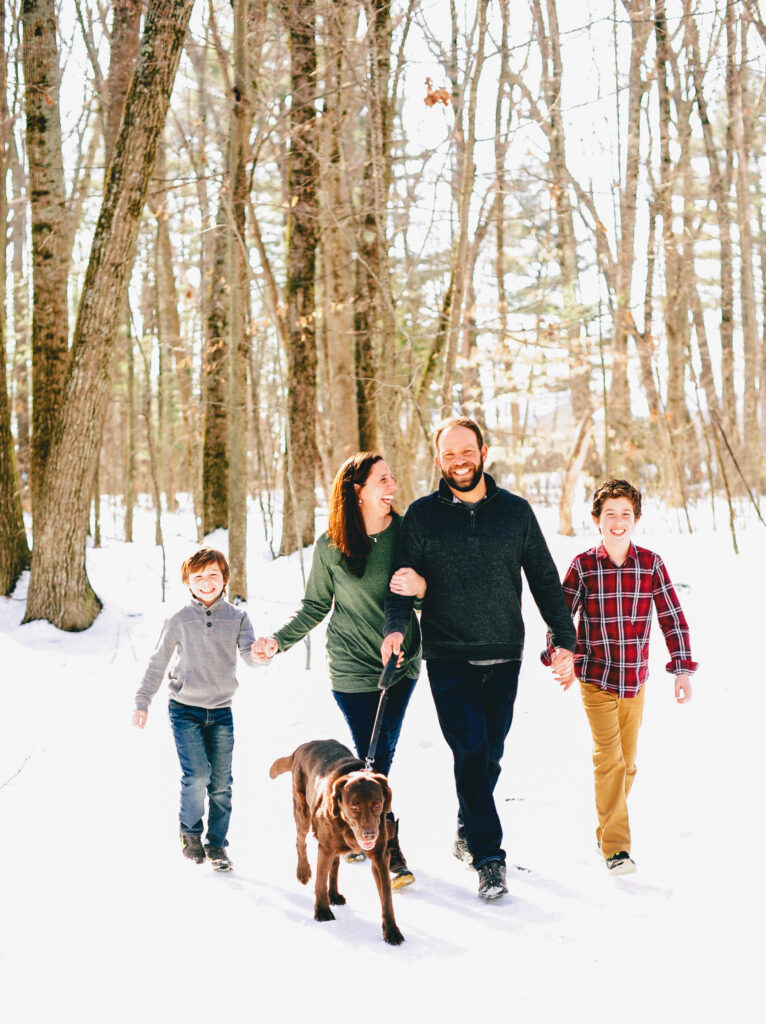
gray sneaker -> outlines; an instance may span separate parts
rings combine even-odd
[[[491,860],[483,864],[478,868],[479,882],[478,894],[481,899],[488,900],[495,899],[508,892],[506,884],[506,868],[504,862],[497,860]]]
[[[621,851],[606,858],[605,862],[610,874],[617,876],[629,874],[636,871],[636,865],[628,852]]]
[[[472,855],[465,839],[458,834],[455,837],[452,849],[452,853],[455,858],[465,863],[469,869],[473,869]]]

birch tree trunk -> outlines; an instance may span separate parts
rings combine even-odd
[[[93,623],[101,605],[87,578],[84,555],[88,521],[88,509],[111,373],[125,285],[134,259],[140,221],[194,0],[150,0],[136,70],[129,90],[83,286],[66,383],[66,398],[57,417],[35,527],[32,569],[25,621],[42,618],[65,630],[83,630]]]

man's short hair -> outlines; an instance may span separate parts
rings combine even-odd
[[[593,518],[599,519],[604,503],[609,499],[624,497],[628,499],[632,505],[636,520],[641,516],[642,497],[640,492],[626,480],[620,479],[611,479],[599,485],[594,493],[592,503],[591,514]]]
[[[437,427],[434,434],[434,443],[435,449],[438,453],[439,440],[442,434],[453,427],[462,427],[470,430],[475,434],[479,450],[484,446],[484,440],[482,432],[478,424],[472,419],[465,417],[453,416],[443,420]]]
[[[216,563],[222,574],[225,587],[228,583],[231,574],[229,564],[224,554],[217,549],[201,548],[182,563],[181,572],[182,583],[188,584],[190,575],[199,571],[207,565]]]

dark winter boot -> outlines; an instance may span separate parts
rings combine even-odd
[[[205,853],[214,870],[220,872],[232,871],[233,865],[225,849],[226,848],[207,845],[205,848]]]
[[[399,828],[399,822],[397,818],[394,822],[389,821],[389,838],[387,844],[387,849],[389,856],[389,866],[392,889],[398,889],[410,885],[415,881],[415,877],[407,866],[399,844],[398,836]]]
[[[205,854],[200,837],[196,835],[181,833],[180,835],[182,846],[182,850],[184,857],[196,863],[203,863],[205,860]]]

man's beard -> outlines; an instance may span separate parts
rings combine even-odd
[[[480,461],[478,466],[474,470],[470,477],[464,477],[457,480],[448,470],[441,469],[443,479],[454,491],[465,492],[470,492],[478,485],[482,477],[484,469],[484,459],[480,457]]]

